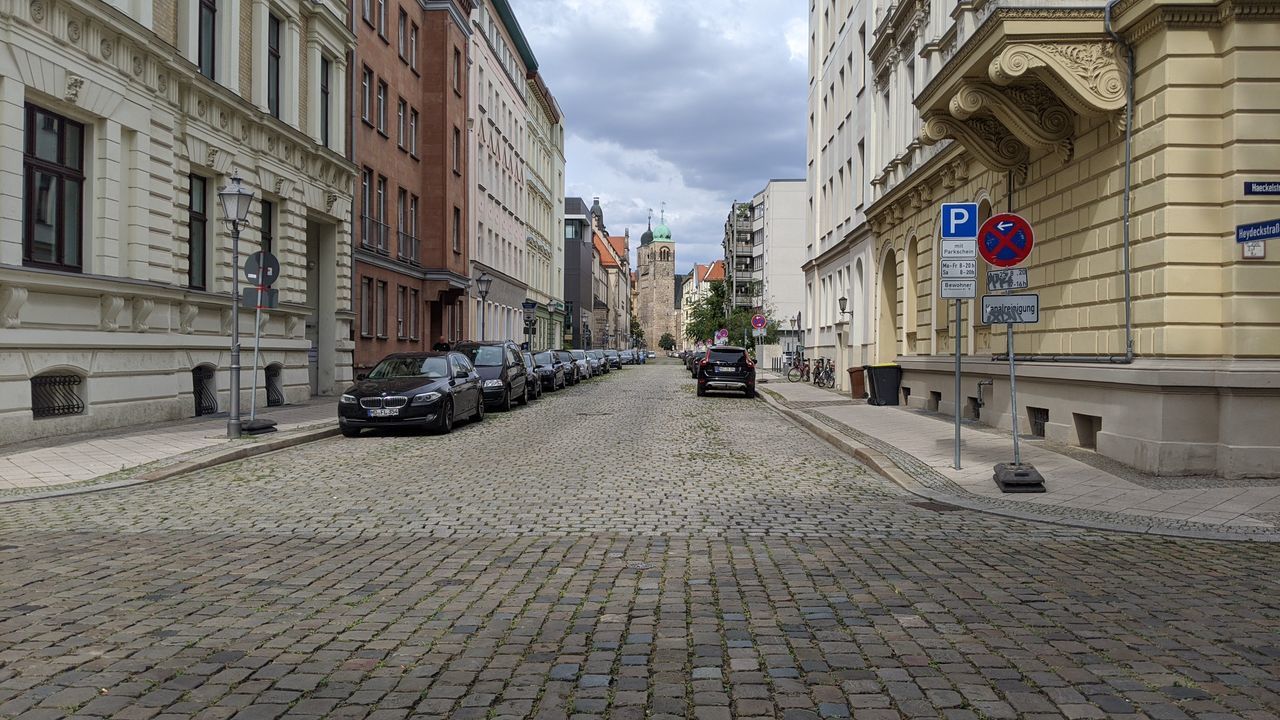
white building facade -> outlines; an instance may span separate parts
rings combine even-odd
[[[281,404],[333,392],[351,378],[350,211],[354,168],[345,158],[346,56],[353,44],[345,3],[292,0],[175,3],[161,0],[66,1],[6,4],[0,12],[0,127],[0,346],[0,442],[210,414],[228,409],[231,326],[239,322],[243,346],[242,407],[256,382],[260,403]],[[254,323],[252,308],[232,317],[231,283],[248,253],[267,248],[280,261],[279,305],[263,313],[263,360],[256,374],[249,371]],[[216,194],[235,173],[255,195],[237,256]]]
[[[526,281],[529,288],[529,298],[537,303],[533,333],[533,349],[561,348],[565,314],[564,287],[565,240],[564,235],[564,199],[565,169],[563,116],[554,98],[540,76],[535,71],[528,80],[528,98],[526,174],[527,197],[526,220],[529,259]]]
[[[753,266],[756,270],[753,280],[759,290],[760,303],[766,315],[778,323],[779,343],[765,348],[757,357],[762,362],[769,363],[783,352],[792,350],[798,337],[798,329],[793,329],[790,320],[801,316],[804,303],[805,274],[803,268],[806,257],[806,225],[807,185],[805,180],[770,180],[763,189],[754,196],[752,202]]]

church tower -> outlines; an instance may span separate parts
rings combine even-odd
[[[665,210],[657,227],[648,229],[642,236],[637,254],[638,292],[637,318],[643,330],[646,347],[656,350],[663,335],[670,334],[678,343],[675,304],[675,249],[670,230],[665,223]]]

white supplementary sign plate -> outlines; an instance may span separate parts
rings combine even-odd
[[[973,299],[976,295],[976,280],[972,279],[967,280],[963,279],[954,280],[942,279],[940,282],[940,297],[947,299]]]
[[[976,259],[977,255],[977,246],[975,240],[941,240],[941,252],[940,256],[942,260],[951,260]]]
[[[1016,294],[1014,295],[983,295],[982,300],[982,316],[984,324],[1022,324],[1039,323],[1039,294]]]
[[[1026,268],[1011,268],[1009,269],[988,271],[987,275],[988,289],[992,291],[1005,290],[1024,289],[1029,286],[1028,277],[1028,272]]]
[[[976,279],[977,269],[977,260],[942,260],[940,263],[940,277],[943,279]]]

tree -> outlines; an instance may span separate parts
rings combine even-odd
[[[659,341],[659,346],[661,349],[670,351],[674,349],[676,345],[675,338],[669,333],[664,333]]]
[[[686,337],[694,342],[711,341],[718,329],[723,328],[728,330],[730,343],[742,342],[745,335],[749,344],[772,344],[777,342],[778,322],[771,318],[768,308],[761,309],[760,313],[767,317],[766,336],[758,341],[751,339],[751,319],[756,312],[742,307],[725,316],[730,304],[726,283],[718,281],[710,282],[707,295],[695,303],[690,310],[690,319],[686,326]]]
[[[635,315],[634,306],[630,310],[630,333],[635,339],[637,343],[643,343],[644,339],[644,332],[642,327]]]

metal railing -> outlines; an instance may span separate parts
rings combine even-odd
[[[280,365],[273,364],[268,366],[264,369],[267,398],[267,407],[273,407],[285,405],[285,397],[282,380],[282,370]]]
[[[379,252],[385,254],[389,253],[388,240],[390,226],[368,215],[362,215],[362,235],[361,242],[363,246],[375,249]]]
[[[78,389],[84,380],[79,376],[74,374],[49,374],[31,378],[31,401],[33,418],[51,417],[83,414],[85,409],[83,401],[79,395]]]
[[[415,265],[419,263],[419,245],[417,236],[400,231],[397,234],[398,243],[397,256],[400,260],[409,262]]]
[[[217,396],[214,387],[214,369],[209,366],[199,366],[192,369],[192,384],[195,412],[196,416],[214,415],[218,412]]]

